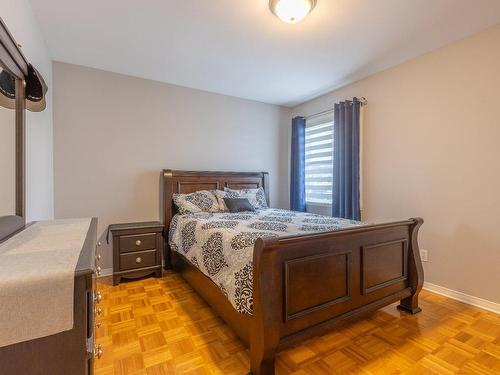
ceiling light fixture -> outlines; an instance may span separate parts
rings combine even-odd
[[[269,6],[272,12],[280,19],[285,22],[290,23],[298,23],[303,19],[312,11],[316,4],[318,0],[269,0]]]

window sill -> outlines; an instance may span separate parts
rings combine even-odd
[[[330,203],[320,203],[306,202],[306,207],[332,207],[332,204]]]

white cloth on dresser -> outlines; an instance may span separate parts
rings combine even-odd
[[[72,329],[73,325],[74,282],[76,265],[91,223],[91,218],[37,222],[9,239],[0,245],[0,347],[47,336]]]

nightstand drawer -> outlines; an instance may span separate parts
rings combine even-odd
[[[150,233],[148,234],[133,235],[121,236],[119,237],[120,249],[120,253],[132,252],[152,249],[156,249],[156,233]]]
[[[136,253],[124,254],[120,254],[120,271],[126,270],[156,266],[156,250],[150,250],[148,251],[141,251]]]

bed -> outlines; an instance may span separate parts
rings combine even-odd
[[[351,222],[322,222],[314,215],[300,214],[300,220],[290,222],[285,210],[271,210],[245,220],[222,217],[214,215],[183,218],[177,214],[172,198],[175,193],[190,193],[202,190],[244,189],[262,187],[269,203],[269,179],[267,173],[229,172],[209,172],[164,170],[162,174],[162,214],[165,226],[165,268],[177,271],[211,306],[232,328],[249,347],[251,373],[255,375],[273,375],[276,352],[309,337],[326,332],[345,320],[399,301],[399,309],[412,314],[419,312],[418,296],[423,284],[423,270],[419,254],[417,236],[423,220],[419,218],[373,225]],[[202,259],[193,259],[192,251],[184,251],[181,243],[172,240],[180,221],[197,222],[196,226],[218,231],[207,231],[207,239],[222,230],[237,237],[240,230],[256,223],[269,221],[261,216],[275,217],[274,222],[294,226],[293,235],[279,232],[280,225],[270,228],[257,225],[257,229],[270,235],[253,236],[250,269],[243,259],[237,266],[248,274],[250,283],[241,277],[238,285],[232,280],[220,282],[210,275],[209,269],[219,267],[213,264],[197,265]],[[327,231],[312,227],[319,223],[328,226]],[[235,291],[238,287],[245,290],[239,296]],[[228,291],[227,285],[235,287]]]

